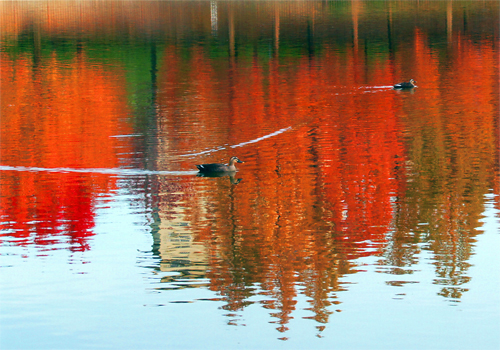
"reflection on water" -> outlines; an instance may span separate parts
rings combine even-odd
[[[285,333],[302,307],[316,323],[319,334],[343,308],[340,292],[349,292],[349,276],[370,270],[384,276],[385,285],[402,289],[392,300],[409,300],[404,289],[413,284],[439,285],[438,294],[455,305],[469,291],[471,260],[489,202],[499,208],[498,121],[498,2],[373,2],[369,1],[313,2],[65,2],[2,2],[2,92],[0,224],[4,253],[17,255],[17,245],[34,252],[55,250],[90,251],[99,229],[101,201],[128,202],[146,221],[153,241],[146,273],[160,279],[145,288],[164,293],[185,289],[211,290],[226,313],[228,324],[240,325],[241,313],[255,303],[268,311],[277,331]],[[234,155],[246,161],[232,176],[198,176],[194,164],[220,162]],[[418,82],[417,89],[394,91],[393,84],[411,78]],[[184,294],[181,301],[209,300],[201,296]],[[417,273],[432,263],[433,276]],[[107,219],[118,225],[122,219],[118,216]],[[307,307],[297,306],[305,298]]]

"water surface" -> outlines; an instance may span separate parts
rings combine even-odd
[[[198,2],[140,1],[72,2],[2,2],[0,170],[1,288],[0,344],[6,349],[129,348],[195,348],[496,349],[500,346],[499,247],[498,1],[390,1]],[[233,154],[245,161],[232,176],[200,177],[194,164],[227,161]],[[392,84],[414,78],[418,84],[413,90],[394,90]]]

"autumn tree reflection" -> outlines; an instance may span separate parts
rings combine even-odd
[[[96,196],[103,193],[108,193],[116,188],[115,180],[109,175],[92,173],[92,169],[118,168],[128,152],[129,145],[112,136],[130,132],[129,125],[118,118],[126,113],[122,81],[116,81],[112,74],[90,66],[84,54],[80,53],[63,65],[57,57],[40,57],[37,64],[27,55],[20,56],[14,61],[6,55],[2,55],[2,116],[0,132],[0,144],[1,164],[13,167],[27,167],[28,171],[3,171],[0,204],[2,219],[1,229],[16,237],[16,244],[36,244],[55,250],[60,242],[69,243],[70,250],[85,250],[89,248],[88,237],[93,235]],[[64,169],[88,169],[90,173],[66,172]]]
[[[442,286],[441,295],[459,300],[469,279],[467,272],[475,238],[480,232],[481,221],[485,203],[484,196],[495,189],[495,171],[498,160],[496,156],[498,139],[498,106],[496,97],[498,93],[498,68],[492,43],[475,44],[472,40],[455,37],[448,49],[456,52],[453,57],[460,57],[446,69],[440,69],[439,59],[431,49],[426,46],[427,39],[423,33],[418,33],[414,44],[417,48],[416,64],[428,73],[424,81],[427,90],[419,92],[419,98],[412,101],[404,100],[401,120],[412,137],[407,137],[408,153],[408,177],[406,195],[399,200],[393,243],[398,249],[393,246],[387,251],[388,257],[385,263],[402,267],[414,265],[419,260],[415,257],[421,249],[431,250],[435,256],[436,276],[434,283]]]
[[[192,240],[207,248],[204,263],[210,288],[223,296],[231,325],[239,312],[255,302],[270,310],[280,332],[285,332],[296,308],[299,293],[307,296],[312,319],[321,324],[341,309],[342,276],[359,270],[356,259],[372,255],[380,256],[381,271],[394,275],[397,280],[387,282],[397,287],[409,282],[397,276],[411,274],[422,249],[432,252],[436,269],[436,284],[444,285],[440,295],[458,300],[468,279],[466,273],[474,236],[478,234],[480,214],[484,211],[483,197],[494,184],[495,120],[496,105],[491,102],[495,92],[494,73],[497,69],[490,44],[482,45],[460,36],[451,50],[463,50],[460,62],[454,62],[444,71],[422,32],[417,31],[412,45],[417,54],[413,74],[420,77],[425,88],[414,92],[388,93],[376,89],[380,81],[394,81],[396,67],[405,67],[406,54],[396,52],[392,60],[373,61],[361,50],[349,49],[341,53],[326,46],[318,56],[273,60],[265,64],[257,57],[247,60],[210,61],[201,47],[191,48],[187,62],[179,60],[180,50],[169,46],[164,53],[168,61],[159,72],[159,135],[170,141],[162,143],[162,154],[188,154],[197,150],[216,150],[218,145],[231,145],[279,130],[287,130],[248,147],[226,148],[215,153],[218,160],[227,159],[236,152],[245,162],[238,174],[244,180],[236,186],[224,179],[196,179],[189,190],[189,200],[180,199],[183,220],[192,232]],[[448,77],[457,82],[452,90],[437,84]],[[191,158],[180,158],[175,167],[192,167]],[[469,85],[477,73],[486,77],[486,83]],[[478,67],[476,72],[460,69],[462,65]],[[459,94],[460,105],[446,105],[457,99],[453,94]],[[199,129],[189,129],[195,123]]]
[[[235,154],[247,162],[240,168],[238,185],[226,178],[152,176],[144,181],[145,202],[152,212],[153,253],[160,256],[159,269],[180,274],[163,277],[164,289],[206,286],[222,298],[230,324],[238,324],[238,312],[255,303],[268,310],[279,331],[285,333],[299,302],[305,299],[310,316],[321,327],[342,308],[343,275],[361,272],[360,259],[374,257],[380,272],[388,273],[389,285],[403,287],[424,253],[431,255],[440,296],[458,301],[467,289],[469,261],[480,229],[486,194],[493,194],[498,208],[498,2],[473,2],[395,1],[193,2],[83,2],[59,12],[61,3],[49,1],[42,11],[33,12],[28,2],[18,6],[4,1],[0,15],[8,41],[25,44],[32,51],[24,52],[16,46],[2,56],[2,165],[31,167],[116,168],[132,146],[111,136],[128,132],[131,127],[119,118],[134,109],[135,130],[146,134],[144,165],[150,170],[195,171],[194,164],[226,160]],[[2,226],[22,244],[56,245],[62,234],[71,239],[73,249],[88,250],[88,236],[92,234],[96,195],[116,190],[115,178],[100,174],[45,174],[5,171],[1,198]],[[57,41],[61,28],[73,27],[83,34],[63,65],[57,52],[44,53],[44,43]],[[401,79],[416,78],[419,89],[394,92],[390,86]],[[105,70],[90,63],[100,59],[114,63]]]

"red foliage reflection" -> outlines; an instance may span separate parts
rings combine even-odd
[[[68,65],[54,58],[39,66],[27,58],[22,58],[12,62],[6,54],[2,56],[2,91],[1,164],[13,167],[27,167],[28,171],[2,171],[2,192],[0,198],[2,229],[19,244],[33,243],[56,249],[59,244],[68,245],[71,250],[88,250],[88,240],[94,226],[95,197],[99,193],[107,193],[115,187],[114,179],[102,174],[67,173],[63,168],[112,168],[118,166],[117,141],[110,136],[126,132],[128,127],[117,118],[126,113],[123,95],[123,82],[118,80],[112,75],[88,65],[83,55],[78,56]],[[51,172],[36,170],[43,167]]]

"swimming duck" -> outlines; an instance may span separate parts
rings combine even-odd
[[[412,79],[410,79],[409,82],[405,82],[399,83],[394,85],[394,88],[397,89],[413,88],[417,85],[415,85],[416,82]]]
[[[218,163],[206,164],[196,165],[200,172],[208,173],[225,172],[234,172],[237,170],[235,166],[235,163],[244,163],[237,157],[232,157],[227,165],[225,164]]]

